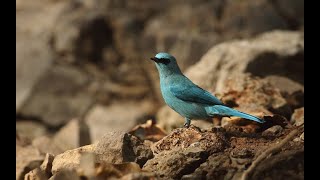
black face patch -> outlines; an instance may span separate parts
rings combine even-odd
[[[152,57],[154,58],[149,58],[152,60],[158,63],[161,63],[166,65],[170,63],[170,60],[166,58],[160,58]]]

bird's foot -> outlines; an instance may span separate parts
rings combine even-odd
[[[191,119],[187,118],[185,118],[184,128],[185,126],[185,128],[189,128],[191,123]]]
[[[185,122],[183,126],[183,127],[188,128],[190,127],[190,123]]]

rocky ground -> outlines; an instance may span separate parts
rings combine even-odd
[[[17,23],[16,28],[16,86],[16,179],[158,179],[304,179],[304,18],[303,14],[304,4],[303,0],[277,1],[257,0],[239,1],[193,1],[146,1],[142,0],[118,1],[90,1],[16,0]],[[227,118],[215,118],[209,121],[193,120],[190,129],[182,128],[184,119],[164,104],[160,92],[158,75],[153,63],[147,60],[159,51],[166,51],[174,55],[185,74],[195,83],[214,94],[229,106],[265,119],[267,123],[261,124],[235,117]]]

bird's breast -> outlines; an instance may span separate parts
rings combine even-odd
[[[167,81],[160,81],[160,86],[162,95],[164,100],[167,105],[182,116],[185,117],[192,119],[204,119],[208,117],[208,116],[203,105],[195,103],[189,102],[184,101],[180,99],[173,95],[173,94],[170,90],[169,82]]]

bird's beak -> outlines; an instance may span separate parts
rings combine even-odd
[[[158,61],[158,58],[154,57],[151,57],[150,59],[156,62]]]

